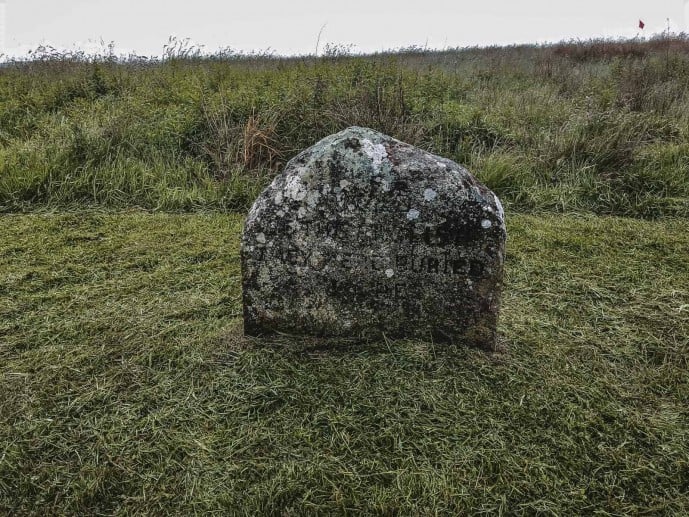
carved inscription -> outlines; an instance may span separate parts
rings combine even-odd
[[[307,268],[317,271],[326,271],[336,269],[347,272],[393,272],[390,276],[408,273],[447,276],[481,276],[482,270],[480,262],[466,257],[454,242],[444,242],[436,228],[425,226],[420,230],[411,224],[400,233],[401,238],[386,245],[378,246],[383,251],[366,250],[354,251],[350,248],[321,250],[317,248],[301,249],[295,244],[287,242],[277,246],[261,247],[257,250],[257,260],[262,261],[267,259],[276,260],[290,266]],[[363,226],[350,230],[356,233],[355,238],[360,239],[359,235],[369,235],[379,242],[385,242],[384,236],[369,227]]]
[[[319,271],[334,267],[347,271],[385,272],[387,268],[393,267],[395,273],[402,273],[406,272],[448,276],[461,275],[467,275],[470,271],[475,275],[480,274],[480,264],[465,257],[460,256],[457,250],[432,249],[425,251],[413,248],[406,250],[399,250],[389,255],[363,255],[347,251],[343,251],[329,258],[323,258],[317,250],[304,251],[294,247],[290,247],[281,250],[277,256],[270,254],[264,247],[257,252],[257,259],[261,261],[267,258],[279,260],[285,264],[298,267],[308,267],[314,270]]]

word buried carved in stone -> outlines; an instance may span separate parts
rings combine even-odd
[[[290,161],[282,174],[258,197],[248,216],[242,239],[243,302],[245,334],[257,336],[275,333],[356,338],[407,337],[462,343],[492,350],[495,346],[506,237],[503,210],[496,196],[459,165],[369,129],[353,127],[322,140]]]

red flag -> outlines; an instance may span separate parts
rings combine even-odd
[[[639,20],[639,28],[643,30],[645,26],[645,23],[641,20]]]

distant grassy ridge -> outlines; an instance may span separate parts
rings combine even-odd
[[[554,515],[685,515],[689,514],[689,239],[685,220],[642,221],[629,218],[513,215],[508,220],[507,274],[499,332],[504,351],[497,355],[415,341],[378,342],[359,347],[323,349],[299,340],[247,341],[241,335],[239,244],[242,216],[231,214],[145,214],[130,210],[123,214],[100,213],[7,215],[0,217],[0,514],[127,515],[131,514],[330,515],[358,514],[393,515],[537,514]]]
[[[84,56],[46,55],[0,68],[0,212],[89,205],[170,210],[217,209],[243,211],[290,157],[323,137],[351,125],[368,126],[465,164],[515,210],[587,211],[640,217],[689,216],[689,40],[680,37],[647,41],[596,41],[540,47],[512,47],[430,52],[414,49],[372,56],[347,56],[346,49],[328,47],[324,57],[286,58],[224,54],[203,57],[186,49],[173,50],[160,62],[133,57],[128,63],[105,57],[90,61]]]

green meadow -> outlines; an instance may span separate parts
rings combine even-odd
[[[547,47],[518,47],[439,52],[404,51],[374,56],[349,56],[335,48],[322,58],[273,58],[262,56],[219,55],[214,57],[170,56],[160,63],[134,58],[125,64],[106,57],[96,61],[47,54],[29,63],[16,63],[0,68],[0,211],[23,211],[41,207],[137,207],[160,210],[247,210],[256,194],[295,153],[350,125],[368,126],[466,165],[515,210],[581,211],[639,217],[688,216],[689,210],[689,40],[680,39],[645,42],[595,42]]]
[[[687,515],[689,505],[689,42],[677,39],[425,52],[417,48],[373,56],[353,56],[330,46],[323,57],[282,58],[258,55],[169,55],[161,61],[44,55],[0,68],[0,514],[420,515],[507,514]],[[498,353],[424,342],[387,340],[356,345],[293,338],[247,339],[242,333],[239,243],[243,219],[254,198],[298,151],[349,125],[368,126],[465,164],[505,202],[509,235]]]

